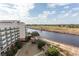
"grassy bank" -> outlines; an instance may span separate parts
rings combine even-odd
[[[72,27],[60,26],[54,26],[50,25],[52,26],[32,26],[32,28],[42,30],[50,31],[62,33],[71,34],[75,35],[79,35],[79,28],[77,27],[74,28]]]

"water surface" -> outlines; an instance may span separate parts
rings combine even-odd
[[[66,44],[76,46],[74,47],[79,47],[79,36],[67,34],[57,33],[53,32],[43,31],[32,29],[27,29],[27,32],[31,32],[36,31],[40,34],[41,37],[44,37],[50,40],[56,41],[59,42]]]

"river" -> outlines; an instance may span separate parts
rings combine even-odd
[[[58,33],[54,32],[43,31],[32,29],[27,29],[27,32],[31,32],[36,31],[40,34],[40,36],[48,39],[54,41],[66,44],[71,45],[77,47],[79,47],[79,36],[67,34]]]

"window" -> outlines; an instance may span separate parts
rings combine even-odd
[[[14,42],[16,40],[14,39],[11,41]]]
[[[2,48],[4,48],[8,45],[6,44],[2,46],[4,47]]]
[[[6,36],[10,37],[10,33],[9,35]]]
[[[4,33],[6,32],[1,32],[2,35],[6,34]]]
[[[8,38],[8,41],[12,39]]]
[[[8,44],[11,44],[11,42],[8,42]]]
[[[3,44],[7,41],[5,40],[1,42],[3,42]]]
[[[5,30],[5,28],[1,28],[1,30]]]
[[[14,35],[14,33],[11,34]]]
[[[10,31],[7,31],[7,33],[10,33]]]
[[[7,37],[3,36],[2,35],[2,39],[5,39]]]

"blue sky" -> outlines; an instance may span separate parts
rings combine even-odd
[[[30,13],[30,17],[36,17],[37,19],[35,21],[39,22],[39,23],[49,23],[49,24],[75,24],[75,23],[79,23],[79,4],[76,3],[71,3],[71,4],[56,4],[54,3],[54,4],[47,4],[47,3],[42,3],[42,4],[35,4],[35,7],[33,9],[29,10],[29,13]],[[40,16],[39,16],[40,15]],[[43,16],[44,16],[44,17]],[[46,16],[46,17],[45,17]],[[34,20],[34,19],[33,20]]]
[[[79,3],[26,3],[28,4],[24,3],[20,4],[21,3],[0,3],[0,20],[20,20],[26,23],[27,24],[79,24]]]

